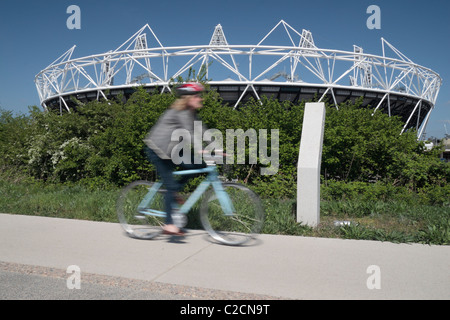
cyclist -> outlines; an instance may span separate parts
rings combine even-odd
[[[190,144],[194,147],[202,147],[202,138],[203,134],[194,135],[194,121],[198,121],[197,112],[203,106],[201,94],[205,89],[200,83],[186,83],[176,88],[176,93],[180,96],[163,115],[158,120],[144,139],[146,146],[146,152],[149,159],[156,167],[157,171],[163,182],[167,190],[165,197],[165,210],[167,214],[163,232],[170,235],[184,235],[184,231],[175,225],[172,218],[173,208],[174,201],[181,202],[177,193],[187,181],[190,177],[185,175],[180,180],[176,180],[172,174],[175,170],[177,166],[172,159],[172,150],[180,141],[172,141],[172,134],[174,130],[181,129],[187,130],[190,134],[191,139]],[[206,167],[206,163],[196,164],[193,162],[194,153],[202,153],[202,149],[196,150],[194,149],[190,159],[183,161],[179,165],[183,170],[203,168]],[[202,132],[206,129],[202,127]],[[200,141],[194,141],[195,138]]]

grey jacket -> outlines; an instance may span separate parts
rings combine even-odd
[[[172,136],[175,130],[180,129],[185,129],[183,132],[190,135],[190,142],[192,146],[197,146],[202,147],[202,138],[205,127],[199,125],[196,127],[201,127],[201,132],[196,131],[197,135],[194,135],[194,121],[200,121],[196,115],[196,111],[190,110],[182,110],[168,109],[159,119],[144,139],[144,143],[158,155],[161,159],[171,159],[172,148],[181,142],[179,140],[179,135],[175,133],[173,138]]]

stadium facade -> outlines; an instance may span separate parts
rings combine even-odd
[[[54,109],[71,112],[76,106],[75,99],[84,102],[96,99],[112,99],[117,96],[127,98],[141,85],[150,92],[171,92],[174,79],[185,78],[191,70],[204,71],[211,88],[218,91],[224,102],[235,108],[251,98],[258,100],[265,96],[295,103],[305,100],[329,101],[338,109],[340,103],[350,100],[362,99],[362,107],[373,107],[374,111],[400,116],[404,123],[403,131],[416,128],[419,138],[423,134],[437,98],[442,80],[436,72],[413,62],[386,40],[381,38],[382,55],[367,54],[361,47],[355,45],[351,51],[318,48],[310,31],[304,30],[300,33],[282,20],[255,45],[232,45],[228,43],[221,25],[216,25],[209,44],[185,46],[163,46],[149,25],[145,25],[115,50],[73,59],[74,46],[36,75],[35,81],[41,105],[45,110]]]

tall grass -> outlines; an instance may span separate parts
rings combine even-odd
[[[116,222],[115,203],[118,194],[118,190],[102,190],[98,189],[94,190],[78,185],[46,185],[42,183],[12,183],[0,180],[0,212],[18,214],[44,216],[86,220]]]
[[[266,217],[262,232],[268,234],[300,235],[307,236],[386,241],[408,243],[412,242],[442,245],[450,245],[450,206],[437,206],[413,204],[400,200],[396,201],[328,200],[321,202],[321,222],[315,229],[296,222],[295,210],[296,206],[295,200],[271,199],[263,199]],[[120,190],[116,188],[92,188],[78,184],[60,185],[29,181],[11,181],[7,179],[0,179],[0,212],[5,213],[32,215],[111,222],[117,222],[115,207],[116,200]],[[197,204],[189,215],[189,228],[200,228]],[[336,227],[333,223],[337,220],[345,220],[350,221],[350,225],[342,227]]]

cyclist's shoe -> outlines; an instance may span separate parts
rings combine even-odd
[[[163,229],[163,234],[170,235],[180,236],[184,236],[185,234],[185,232],[181,229],[173,225],[171,226],[173,227],[169,226],[164,226]]]
[[[185,235],[185,231],[184,233],[181,229],[179,231],[175,232],[170,231],[166,230],[163,230],[163,234],[168,235],[179,236],[183,236]]]

